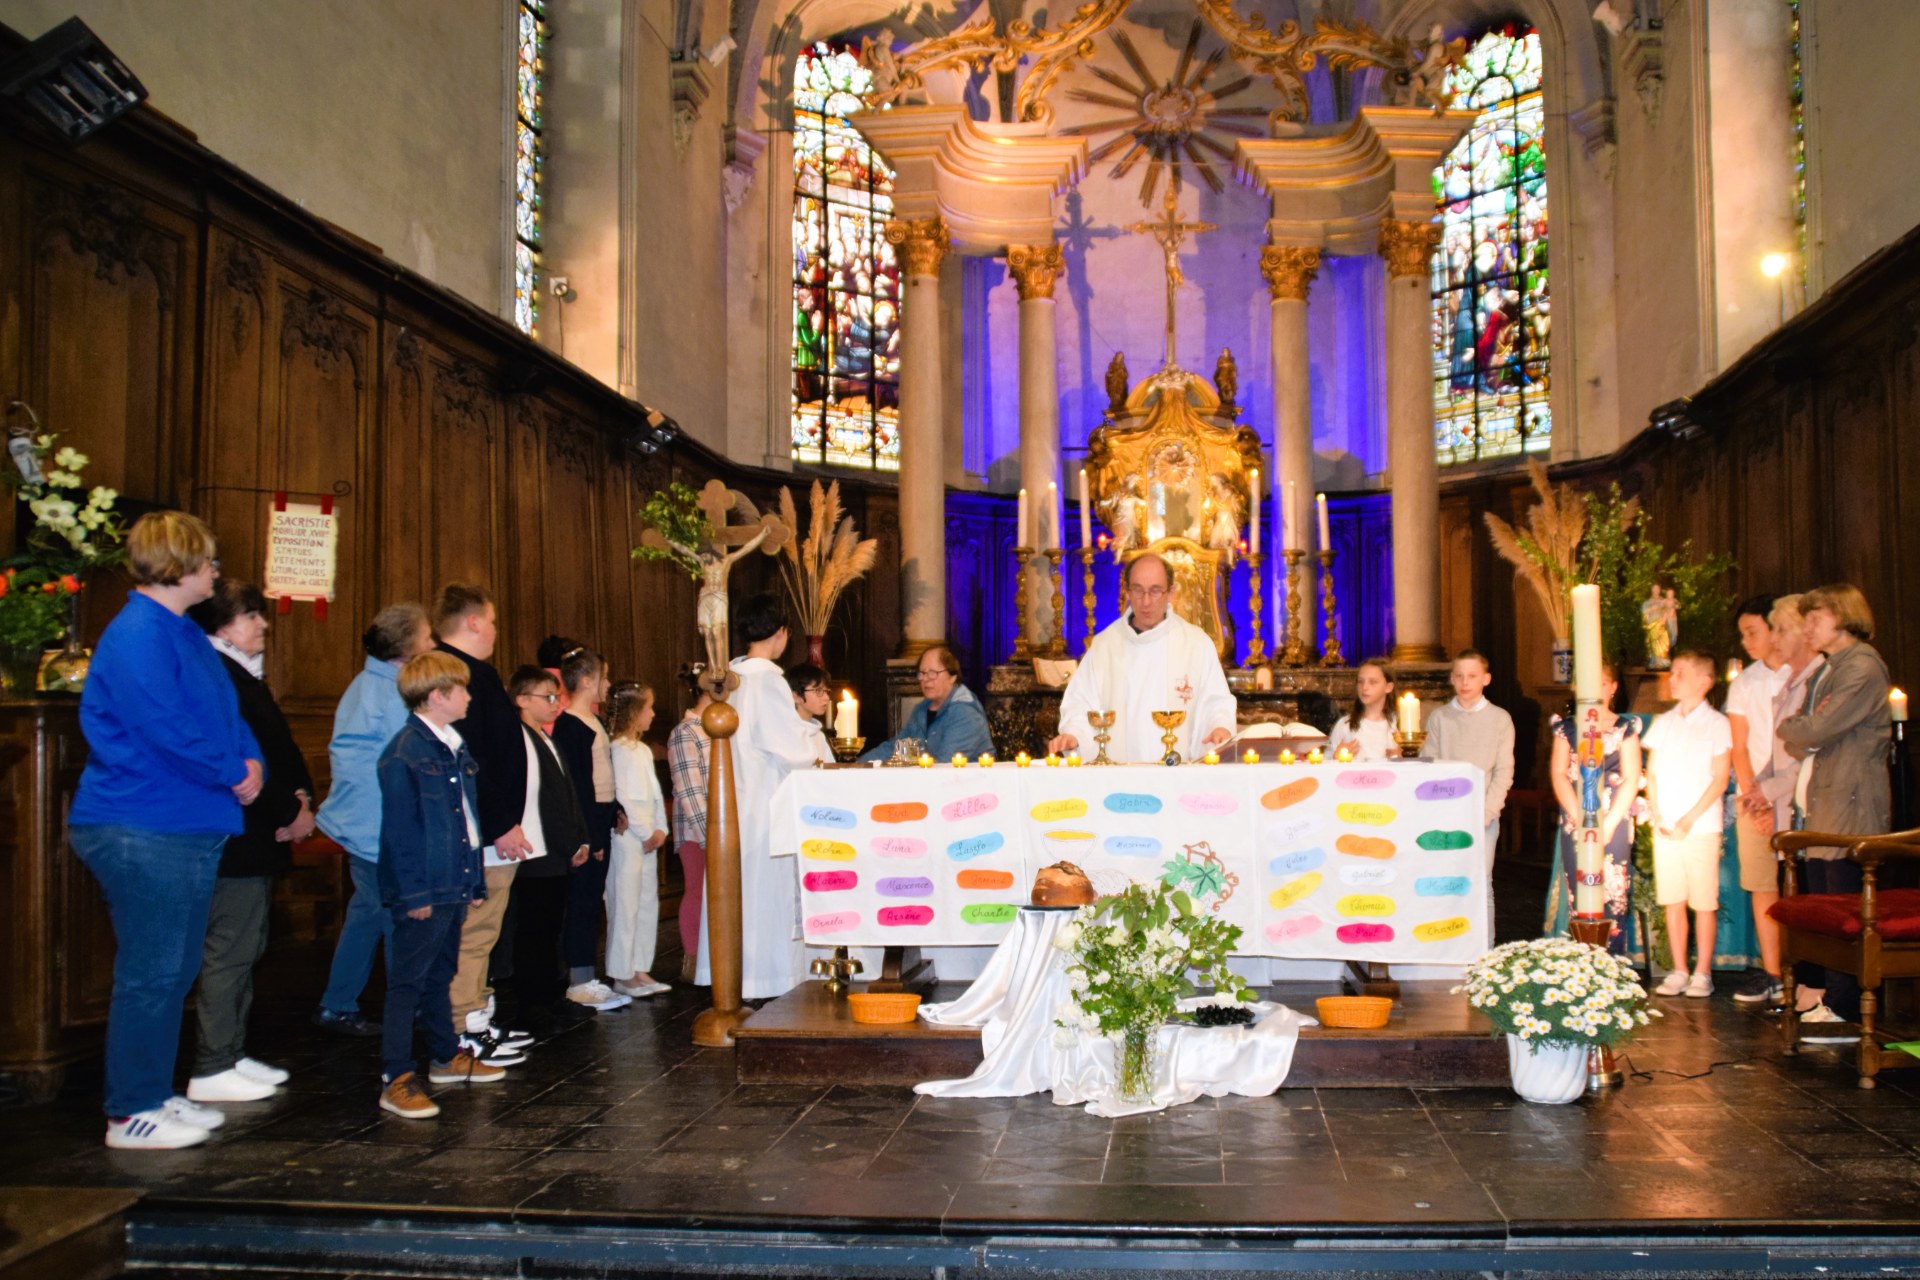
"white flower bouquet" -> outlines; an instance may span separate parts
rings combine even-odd
[[[1452,989],[1467,994],[1469,1004],[1485,1013],[1498,1034],[1513,1035],[1533,1045],[1591,1046],[1620,1044],[1660,1013],[1648,1007],[1648,998],[1635,970],[1624,961],[1598,948],[1566,938],[1543,938],[1500,945],[1469,966],[1464,985]]]

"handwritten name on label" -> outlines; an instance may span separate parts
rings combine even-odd
[[[928,850],[928,843],[923,839],[907,837],[883,836],[874,838],[869,841],[869,850],[878,856],[892,858],[917,858],[924,857]]]
[[[1398,906],[1394,899],[1381,895],[1356,895],[1343,896],[1336,904],[1336,909],[1341,915],[1350,917],[1363,916],[1388,916],[1394,914]]]
[[[1304,777],[1268,791],[1261,796],[1260,803],[1269,810],[1279,810],[1300,802],[1312,796],[1318,788],[1318,780],[1311,777]]]
[[[803,841],[801,845],[802,856],[809,859],[828,861],[849,861],[855,858],[856,852],[852,846],[842,842],[816,838]]]
[[[828,871],[826,872],[808,872],[803,877],[803,887],[810,892],[819,893],[851,890],[858,886],[858,874],[850,871]]]
[[[1318,834],[1326,824],[1318,817],[1302,817],[1297,819],[1274,823],[1265,828],[1265,837],[1274,844],[1289,845]]]
[[[1310,914],[1271,922],[1265,926],[1264,932],[1268,939],[1275,942],[1284,942],[1308,936],[1320,930],[1324,923],[1318,916]]]
[[[1386,943],[1394,940],[1395,932],[1391,926],[1377,923],[1354,923],[1339,927],[1334,933],[1338,941],[1348,944]]]
[[[918,801],[880,804],[871,807],[870,814],[872,820],[879,823],[893,824],[923,820],[928,816],[929,810],[927,805]]]
[[[1343,883],[1356,887],[1380,887],[1394,882],[1398,876],[1398,872],[1390,867],[1376,866],[1345,866],[1339,869],[1339,877]]]
[[[849,810],[826,806],[802,806],[800,813],[800,821],[807,826],[837,829],[852,829],[856,824],[856,816]]]
[[[958,861],[965,861],[996,852],[1005,846],[1005,837],[997,832],[988,832],[954,841],[948,844],[946,851],[949,858]]]
[[[1037,822],[1049,822],[1085,816],[1089,810],[1086,800],[1075,798],[1065,798],[1039,802],[1030,809],[1030,816]]]
[[[1424,942],[1438,941],[1462,935],[1468,931],[1470,925],[1467,917],[1453,917],[1441,920],[1422,923],[1415,926],[1412,931],[1416,940]]]
[[[1336,808],[1336,815],[1341,821],[1359,824],[1380,826],[1392,822],[1396,816],[1396,811],[1391,806],[1375,803],[1341,803]]]
[[[1337,852],[1354,856],[1385,860],[1394,857],[1396,849],[1392,841],[1381,837],[1369,837],[1349,833],[1341,835],[1335,842]]]
[[[996,924],[1012,922],[1016,917],[1018,910],[1017,905],[1002,903],[982,903],[968,905],[962,908],[960,915],[962,922],[970,924]]]
[[[1105,797],[1103,804],[1108,811],[1119,814],[1132,814],[1147,815],[1159,813],[1163,806],[1161,799],[1155,795],[1139,793],[1112,793]]]
[[[932,908],[924,905],[896,906],[881,908],[876,914],[876,921],[883,926],[894,927],[920,925],[931,923],[935,914]]]
[[[1466,796],[1472,792],[1473,784],[1469,778],[1449,778],[1427,781],[1417,786],[1414,793],[1417,800],[1428,801],[1454,799]]]
[[[1289,875],[1317,869],[1324,864],[1327,856],[1324,849],[1316,847],[1286,853],[1273,859],[1268,864],[1269,872],[1275,875]]]
[[[1414,885],[1416,895],[1424,897],[1459,896],[1467,894],[1470,890],[1470,882],[1467,876],[1425,876],[1417,878]]]
[[[1103,844],[1103,848],[1108,855],[1119,857],[1150,857],[1158,855],[1163,850],[1163,843],[1153,836],[1128,835],[1107,837]]]
[[[1324,878],[1322,873],[1315,871],[1301,875],[1272,891],[1269,895],[1269,903],[1275,909],[1283,909],[1318,889],[1322,883]]]
[[[988,869],[967,869],[957,873],[955,879],[957,887],[967,890],[1000,890],[1011,888],[1016,881],[1013,872]]]
[[[947,821],[957,821],[991,812],[997,808],[999,801],[996,795],[989,793],[982,793],[959,798],[942,806],[941,815]]]
[[[884,877],[875,882],[875,891],[879,896],[890,897],[924,897],[930,895],[934,889],[933,881],[925,877]]]
[[[1178,796],[1179,807],[1187,812],[1202,816],[1224,816],[1234,813],[1238,806],[1237,800],[1229,795],[1217,793],[1191,793]]]
[[[858,927],[861,917],[858,912],[845,911],[818,914],[808,917],[805,924],[805,933],[809,936],[814,936],[848,931]]]
[[[1436,830],[1423,833],[1417,837],[1416,842],[1421,849],[1432,851],[1464,850],[1472,847],[1475,839],[1470,832],[1455,830]]]
[[[1354,790],[1375,790],[1392,787],[1395,775],[1391,770],[1367,769],[1342,771],[1335,777],[1335,785],[1343,789]]]

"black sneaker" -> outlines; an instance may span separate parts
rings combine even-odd
[[[318,1008],[309,1020],[315,1027],[345,1036],[359,1038],[375,1038],[382,1034],[381,1022],[368,1020],[357,1011],[344,1014]]]
[[[525,1030],[496,1027],[491,1027],[489,1033],[507,1050],[522,1051],[536,1043],[536,1037],[530,1032]]]
[[[466,1032],[458,1037],[459,1047],[469,1053],[476,1061],[490,1066],[504,1068],[520,1065],[526,1061],[526,1054],[520,1050],[506,1047],[491,1030],[479,1032]]]
[[[1780,979],[1761,971],[1755,971],[1747,976],[1733,994],[1733,1001],[1744,1004],[1763,1004],[1769,1007],[1776,1007],[1784,1003],[1784,989]]]

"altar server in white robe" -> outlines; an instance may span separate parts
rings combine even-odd
[[[810,726],[795,711],[792,693],[776,658],[785,651],[789,636],[776,598],[763,593],[744,600],[737,621],[748,652],[729,664],[740,684],[728,698],[740,721],[731,742],[740,834],[742,917],[742,997],[749,999],[777,997],[787,993],[807,977],[807,950],[799,939],[799,890],[794,858],[774,856],[770,838],[770,798],[790,772],[814,767],[820,760],[822,742],[817,724]],[[702,943],[695,982],[709,985],[712,978],[704,922],[712,917],[703,909]]]
[[[1048,745],[1052,753],[1076,751],[1091,759],[1095,733],[1087,717],[1089,712],[1117,711],[1108,752],[1116,762],[1152,762],[1163,756],[1162,733],[1151,712],[1183,709],[1187,716],[1177,732],[1177,747],[1183,759],[1191,759],[1232,738],[1236,723],[1236,701],[1229,689],[1213,640],[1170,610],[1171,575],[1168,564],[1157,555],[1141,555],[1129,563],[1125,581],[1128,611],[1096,635],[1062,695],[1058,735]]]

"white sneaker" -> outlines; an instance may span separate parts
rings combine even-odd
[[[616,1010],[632,1003],[632,996],[617,993],[605,984],[595,980],[571,986],[566,993],[569,1000],[600,1012]]]
[[[191,1126],[211,1131],[225,1124],[227,1118],[224,1113],[212,1107],[198,1105],[184,1096],[176,1095],[163,1104],[161,1109],[174,1118]]]
[[[206,1103],[215,1102],[234,1103],[258,1101],[271,1097],[275,1091],[275,1086],[253,1078],[243,1073],[235,1067],[214,1075],[190,1078],[186,1097],[193,1102]]]
[[[108,1148],[142,1150],[165,1150],[186,1148],[202,1143],[210,1136],[208,1129],[190,1124],[180,1119],[165,1105],[108,1122],[105,1143]]]
[[[1687,990],[1689,983],[1689,974],[1679,969],[1669,972],[1654,990],[1654,994],[1664,996],[1673,996],[1682,994]]]
[[[1714,985],[1709,975],[1696,973],[1685,984],[1684,995],[1690,998],[1705,998],[1711,996],[1714,990]]]
[[[1850,1025],[1823,1002],[1800,1014],[1802,1029],[1798,1038],[1804,1042],[1818,1044],[1851,1044],[1858,1041],[1859,1033],[1840,1033],[1831,1029],[1834,1025],[1843,1026]]]
[[[288,1071],[249,1057],[243,1057],[235,1063],[234,1070],[250,1079],[276,1087],[286,1084],[291,1077]]]
[[[614,992],[638,999],[648,998],[657,994],[671,990],[670,984],[659,982],[633,984],[617,981],[612,984]]]

